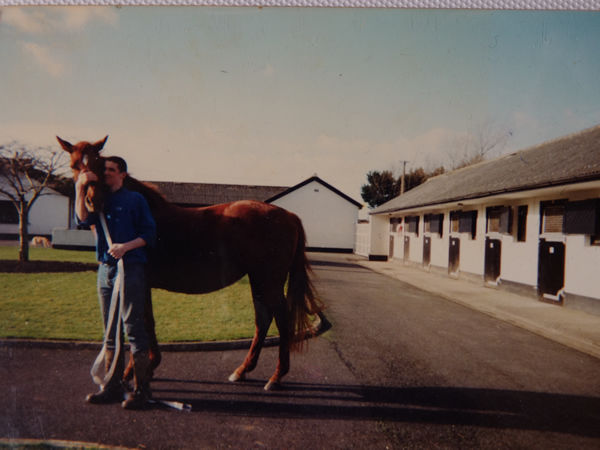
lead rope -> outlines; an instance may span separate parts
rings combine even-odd
[[[119,259],[117,263],[117,276],[113,288],[108,320],[105,329],[105,334],[102,348],[95,361],[91,369],[91,375],[95,383],[103,387],[108,383],[114,374],[121,348],[122,320],[121,309],[120,304],[124,295],[124,285],[123,281],[124,275],[124,265],[122,259]],[[109,369],[102,379],[100,375],[100,368],[104,362],[109,334],[109,332],[112,328],[115,318],[115,311],[117,311],[117,327],[115,335],[116,345],[114,356]],[[104,214],[100,212],[100,220],[107,243],[110,248],[112,242]]]
[[[120,304],[124,296],[124,280],[125,272],[122,258],[117,261],[117,275],[113,288],[109,313],[106,330],[110,330],[114,324],[115,316],[115,310],[117,310],[117,327],[115,336],[116,342],[116,347],[109,371],[105,375],[102,379],[100,375],[100,368],[105,358],[108,335],[109,333],[105,331],[103,346],[94,363],[91,370],[91,374],[95,383],[103,387],[107,384],[114,374],[121,348],[122,321],[121,308]],[[156,400],[150,399],[149,402],[155,404],[160,404],[182,411],[192,411],[192,405],[175,401]],[[100,212],[100,220],[107,243],[110,249],[112,242],[104,214]]]

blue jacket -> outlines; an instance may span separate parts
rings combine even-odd
[[[114,243],[124,243],[140,237],[146,242],[147,246],[153,246],[156,238],[156,225],[145,198],[139,193],[122,188],[115,192],[107,194],[104,205],[104,212],[109,232]],[[99,214],[91,212],[86,220],[78,222],[85,226],[95,225],[97,238],[96,251],[98,262],[115,265],[117,261],[107,253],[108,246],[100,220]],[[123,258],[124,263],[147,263],[146,247],[140,247],[126,253]]]

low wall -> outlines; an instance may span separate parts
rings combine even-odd
[[[356,227],[355,246],[354,252],[359,255],[364,256],[369,256],[370,248],[370,223],[357,223]]]
[[[91,250],[95,249],[96,243],[95,235],[93,231],[89,230],[66,229],[60,228],[55,228],[52,232],[52,244],[54,248],[65,249],[80,249]]]

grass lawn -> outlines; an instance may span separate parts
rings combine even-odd
[[[0,337],[12,337],[48,339],[102,340],[102,328],[96,291],[96,272],[89,271],[73,273],[0,273]],[[209,341],[234,339],[251,337],[254,332],[254,316],[248,277],[244,278],[237,283],[219,291],[202,295],[179,294],[157,289],[153,289],[153,303],[158,339],[162,342],[193,340]],[[84,262],[95,262],[95,252],[86,252],[35,248],[31,248],[29,259]],[[0,259],[18,259],[18,247],[0,247]],[[278,334],[273,323],[269,335]]]
[[[92,263],[96,262],[95,251],[59,250],[35,247],[30,247],[29,252],[30,260],[59,261],[65,261],[85,263]],[[0,246],[0,260],[17,260],[19,253],[19,246]]]

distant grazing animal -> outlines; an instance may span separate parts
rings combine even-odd
[[[36,236],[32,238],[31,245],[34,247],[39,247],[50,248],[53,246],[52,245],[49,239],[45,237],[41,236]]]
[[[248,274],[253,298],[256,330],[250,349],[244,361],[229,377],[230,381],[240,381],[256,366],[269,327],[274,317],[280,334],[279,360],[275,371],[265,386],[267,390],[279,382],[288,371],[290,350],[299,348],[310,325],[310,315],[319,313],[324,305],[317,299],[309,277],[310,267],[305,254],[305,233],[300,219],[295,215],[279,207],[256,201],[240,201],[203,208],[183,208],[170,203],[153,187],[128,176],[124,184],[126,188],[139,192],[146,198],[157,225],[157,241],[155,246],[149,248],[149,279],[153,287],[191,294],[207,293],[230,285]],[[70,153],[74,180],[84,171],[93,171],[99,178],[99,183],[88,187],[86,195],[87,204],[98,211],[102,209],[103,158],[99,154],[109,136],[95,143],[81,142],[73,145],[57,137],[63,149]],[[150,355],[160,355],[155,336],[150,293],[148,293],[146,308],[146,326],[152,342]],[[287,279],[288,283],[287,295],[283,290]]]

